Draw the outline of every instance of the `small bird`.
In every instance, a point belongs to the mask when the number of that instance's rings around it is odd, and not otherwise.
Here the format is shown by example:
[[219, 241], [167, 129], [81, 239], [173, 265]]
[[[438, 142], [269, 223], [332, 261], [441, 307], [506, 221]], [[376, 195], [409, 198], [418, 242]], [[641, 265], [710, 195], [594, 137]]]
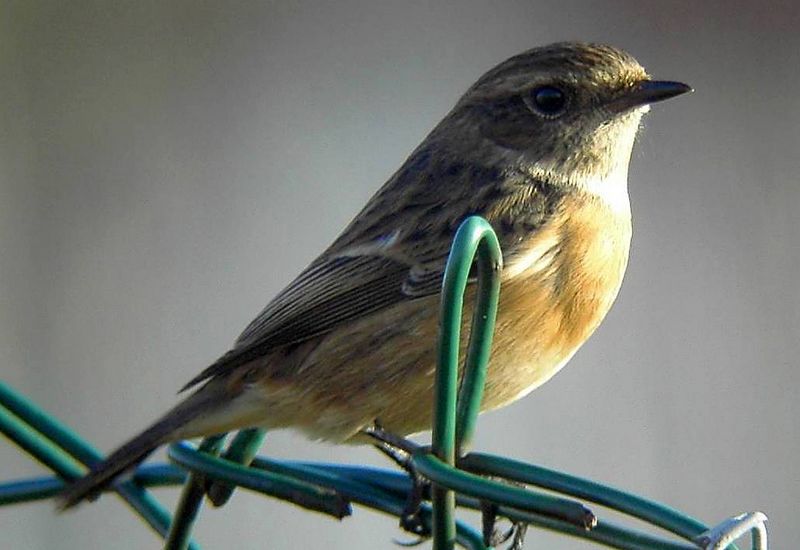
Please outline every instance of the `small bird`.
[[60, 501], [64, 508], [96, 495], [158, 447], [170, 441], [220, 433], [244, 427], [295, 428], [313, 438], [336, 442], [367, 443], [364, 430], [379, 422], [384, 431], [401, 437], [431, 428], [440, 290], [445, 264], [454, 233], [466, 216], [481, 215], [497, 233], [505, 257], [494, 344], [484, 392], [483, 410], [494, 409], [521, 398], [556, 374], [597, 328], [617, 296], [628, 261], [631, 221], [627, 184], [629, 161], [641, 118], [651, 104], [690, 91], [684, 83], [652, 80], [633, 56], [607, 45], [566, 42], [533, 49], [507, 59], [480, 77], [336, 239], [249, 324], [230, 350], [183, 387], [196, 389], [187, 398], [65, 490]]

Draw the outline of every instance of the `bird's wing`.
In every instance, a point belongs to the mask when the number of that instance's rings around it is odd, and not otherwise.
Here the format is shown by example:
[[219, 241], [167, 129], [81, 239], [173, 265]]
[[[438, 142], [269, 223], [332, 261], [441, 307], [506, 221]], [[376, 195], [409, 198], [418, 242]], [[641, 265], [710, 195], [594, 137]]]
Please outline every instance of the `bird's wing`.
[[[299, 343], [329, 332], [341, 324], [364, 317], [403, 301], [419, 299], [439, 292], [451, 241], [461, 221], [473, 213], [484, 216], [497, 231], [504, 256], [513, 260], [524, 242], [523, 235], [532, 233], [552, 216], [559, 197], [558, 190], [544, 183], [493, 168], [449, 162], [434, 162], [429, 152], [420, 148], [366, 206], [329, 249], [310, 265], [259, 314], [242, 333], [231, 350], [189, 382], [185, 389], [253, 360], [278, 347]], [[445, 191], [432, 183], [448, 178], [450, 184]]]
[[440, 290], [444, 267], [449, 247], [449, 240], [444, 239], [440, 249], [414, 253], [413, 259], [401, 252], [409, 246], [403, 243], [388, 243], [386, 238], [375, 242], [346, 248], [337, 253], [323, 255], [302, 272], [294, 281], [272, 300], [241, 334], [232, 349], [186, 385], [185, 389], [258, 357], [277, 347], [299, 343], [328, 332], [342, 324], [368, 315], [403, 301], [416, 299], [434, 294]]
[[435, 259], [424, 264], [416, 264], [384, 255], [359, 254], [355, 255], [337, 255], [314, 263], [280, 294], [250, 323], [237, 340], [236, 347], [248, 348], [258, 344], [272, 347], [300, 342], [330, 330], [340, 324], [388, 307], [402, 301], [426, 296], [437, 292], [441, 284], [443, 259]]

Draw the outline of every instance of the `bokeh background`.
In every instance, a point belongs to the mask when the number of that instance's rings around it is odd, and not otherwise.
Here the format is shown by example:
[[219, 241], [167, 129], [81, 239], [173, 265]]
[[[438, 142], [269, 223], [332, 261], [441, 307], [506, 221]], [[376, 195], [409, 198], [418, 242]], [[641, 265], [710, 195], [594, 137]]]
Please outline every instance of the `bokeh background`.
[[[536, 45], [567, 39], [603, 41], [628, 49], [657, 77], [686, 80], [697, 92], [653, 108], [635, 151], [630, 176], [635, 229], [631, 262], [619, 300], [602, 327], [559, 376], [523, 401], [482, 418], [476, 447], [595, 478], [663, 501], [712, 523], [747, 509], [769, 514], [773, 548], [792, 548], [800, 539], [796, 514], [800, 493], [798, 406], [800, 222], [800, 5], [796, 2], [607, 2], [526, 1], [510, 2], [60, 2], [4, 0], [0, 9], [0, 371], [2, 378], [52, 411], [103, 449], [113, 447], [175, 402], [175, 390], [226, 348], [256, 312], [323, 248], [478, 76], [504, 58]], [[391, 537], [403, 537], [392, 519], [358, 509], [355, 516], [340, 523], [240, 491], [227, 508], [203, 511], [195, 536], [212, 548], [345, 548], [392, 548]], [[4, 549], [155, 549], [159, 540], [113, 496], [58, 516], [49, 502], [0, 509]], [[283, 432], [269, 437], [265, 451], [277, 456], [387, 464], [374, 450], [334, 448]], [[0, 441], [0, 479], [38, 474], [42, 469]], [[584, 543], [533, 530], [529, 547], [558, 549], [587, 548]], [[161, 490], [165, 502], [174, 504], [177, 491]]]

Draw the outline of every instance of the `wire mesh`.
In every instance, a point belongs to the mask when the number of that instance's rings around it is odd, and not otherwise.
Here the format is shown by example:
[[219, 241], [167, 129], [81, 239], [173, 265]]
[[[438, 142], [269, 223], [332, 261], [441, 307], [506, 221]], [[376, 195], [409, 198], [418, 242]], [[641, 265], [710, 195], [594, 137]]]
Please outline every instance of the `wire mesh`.
[[[485, 453], [468, 452], [481, 402], [500, 287], [501, 250], [491, 226], [480, 217], [470, 217], [459, 226], [448, 260], [443, 283], [441, 325], [432, 446], [413, 448], [413, 466], [432, 483], [431, 503], [421, 504], [421, 521], [431, 530], [435, 550], [452, 550], [456, 545], [471, 550], [489, 550], [491, 541], [485, 525], [481, 531], [456, 518], [456, 508], [491, 511], [491, 515], [625, 550], [671, 550], [716, 549], [738, 550], [733, 541], [750, 532], [752, 550], [767, 550], [766, 516], [758, 512], [733, 517], [712, 528], [669, 507], [611, 487], [560, 472]], [[188, 442], [178, 442], [169, 447], [169, 457], [175, 464], [144, 465], [111, 488], [165, 541], [165, 549], [200, 549], [190, 534], [205, 495], [215, 505], [224, 505], [238, 486], [289, 502], [315, 512], [339, 518], [351, 515], [353, 504], [402, 517], [412, 483], [405, 473], [379, 468], [279, 460], [256, 455], [265, 435], [259, 428], [240, 431], [225, 450], [226, 433], [204, 439], [197, 448]], [[70, 429], [4, 383], [0, 382], [0, 432], [56, 475], [0, 483], [0, 506], [51, 498], [102, 458], [101, 454]], [[458, 356], [464, 297], [473, 264], [477, 266], [477, 289], [467, 356], [459, 391]], [[672, 535], [656, 535], [598, 517], [583, 501], [603, 506], [660, 528]], [[180, 485], [184, 488], [173, 516], [160, 505], [147, 488]]]

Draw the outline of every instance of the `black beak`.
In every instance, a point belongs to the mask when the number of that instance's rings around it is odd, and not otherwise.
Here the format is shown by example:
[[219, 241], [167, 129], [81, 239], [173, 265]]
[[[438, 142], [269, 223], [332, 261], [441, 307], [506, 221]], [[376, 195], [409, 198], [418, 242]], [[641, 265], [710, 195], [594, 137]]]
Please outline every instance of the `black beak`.
[[645, 80], [628, 89], [607, 104], [607, 108], [614, 113], [619, 113], [645, 105], [661, 101], [689, 92], [694, 91], [691, 87], [684, 83], [672, 81], [663, 81]]

